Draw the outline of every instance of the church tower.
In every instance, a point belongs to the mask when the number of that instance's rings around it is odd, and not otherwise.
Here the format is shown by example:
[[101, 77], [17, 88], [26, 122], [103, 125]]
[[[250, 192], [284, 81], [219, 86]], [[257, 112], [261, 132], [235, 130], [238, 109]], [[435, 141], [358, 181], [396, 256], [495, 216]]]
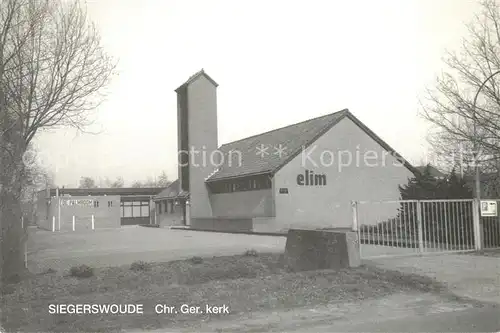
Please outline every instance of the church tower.
[[217, 166], [212, 163], [217, 156], [214, 152], [218, 149], [217, 109], [216, 90], [219, 85], [202, 70], [193, 75], [183, 84], [175, 90], [177, 94], [178, 122], [178, 169], [180, 191], [190, 192], [190, 218], [203, 218], [212, 217], [212, 211], [207, 189], [205, 183], [205, 178], [209, 176]]

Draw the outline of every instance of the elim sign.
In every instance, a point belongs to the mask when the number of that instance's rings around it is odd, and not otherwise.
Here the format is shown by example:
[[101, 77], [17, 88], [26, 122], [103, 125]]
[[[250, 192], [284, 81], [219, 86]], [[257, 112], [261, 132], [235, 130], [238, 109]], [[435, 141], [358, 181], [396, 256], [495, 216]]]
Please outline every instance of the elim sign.
[[326, 174], [316, 174], [311, 170], [305, 170], [304, 174], [299, 174], [296, 179], [297, 181], [297, 185], [302, 186], [326, 186], [327, 184]]

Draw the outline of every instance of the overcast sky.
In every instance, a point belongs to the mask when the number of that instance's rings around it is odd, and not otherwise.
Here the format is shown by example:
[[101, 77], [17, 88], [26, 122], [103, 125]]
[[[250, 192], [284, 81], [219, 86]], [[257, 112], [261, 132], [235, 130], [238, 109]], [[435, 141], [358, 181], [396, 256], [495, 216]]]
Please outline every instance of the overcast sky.
[[75, 131], [63, 130], [39, 135], [37, 142], [45, 163], [55, 171], [57, 185], [76, 186], [81, 175], [100, 178], [123, 176], [126, 182], [156, 176], [164, 169], [173, 181], [177, 176], [176, 153], [177, 148], [176, 95], [174, 90], [194, 73], [202, 68], [218, 83], [218, 117], [219, 145], [228, 142], [347, 108], [356, 116], [406, 158], [417, 164], [426, 154], [426, 124], [418, 118], [418, 99], [440, 70], [445, 49], [459, 47], [461, 38], [466, 34], [464, 25], [478, 9], [477, 1], [461, 0], [375, 0], [273, 1], [151, 0], [88, 0], [89, 14], [99, 27], [106, 50], [119, 60], [118, 75], [110, 85], [107, 100], [98, 108], [97, 129], [103, 132], [98, 135], [75, 135]]

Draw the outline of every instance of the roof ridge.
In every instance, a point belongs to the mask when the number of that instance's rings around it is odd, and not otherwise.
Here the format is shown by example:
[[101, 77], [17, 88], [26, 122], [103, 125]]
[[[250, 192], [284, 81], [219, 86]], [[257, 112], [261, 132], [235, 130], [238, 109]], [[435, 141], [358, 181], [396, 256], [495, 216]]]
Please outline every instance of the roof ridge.
[[219, 147], [221, 148], [224, 146], [246, 140], [266, 134], [285, 129], [286, 128], [294, 126], [301, 124], [321, 118], [326, 117], [344, 112], [349, 112], [347, 108], [345, 108], [345, 109], [324, 115], [313, 118], [308, 119], [304, 121], [299, 122], [285, 126], [268, 131], [257, 134], [237, 140], [223, 144]]
[[204, 68], [202, 68], [202, 69], [193, 74], [182, 84], [176, 89], [174, 90], [177, 92], [182, 88], [187, 86], [200, 76], [202, 75], [206, 77], [215, 87], [218, 87], [218, 85], [204, 70]]
[[187, 82], [194, 78], [195, 77], [201, 74], [205, 73], [203, 67], [202, 69], [191, 75], [186, 81]]

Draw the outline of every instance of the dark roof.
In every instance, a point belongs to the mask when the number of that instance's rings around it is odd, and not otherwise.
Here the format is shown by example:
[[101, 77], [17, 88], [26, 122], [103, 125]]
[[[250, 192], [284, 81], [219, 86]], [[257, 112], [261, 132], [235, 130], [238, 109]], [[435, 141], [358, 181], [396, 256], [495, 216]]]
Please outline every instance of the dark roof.
[[[442, 172], [435, 167], [431, 165], [428, 165], [429, 169], [429, 172], [432, 177], [437, 177], [435, 178], [443, 177], [441, 178], [446, 177], [446, 174]], [[427, 167], [428, 166], [418, 166], [416, 167], [415, 167], [419, 172], [423, 174], [425, 171]]]
[[177, 179], [166, 188], [153, 198], [153, 200], [157, 201], [158, 200], [168, 199], [179, 198], [185, 198], [189, 196], [189, 192], [183, 191], [179, 192], [179, 180]]
[[195, 81], [198, 77], [203, 76], [208, 79], [211, 83], [215, 85], [215, 87], [218, 87], [218, 85], [209, 75], [204, 72], [204, 69], [201, 69], [201, 70], [194, 74], [184, 83], [175, 90], [175, 92], [177, 92], [181, 89], [187, 87], [191, 82]]
[[[341, 120], [346, 117], [350, 119], [381, 146], [400, 160], [413, 173], [418, 171], [398, 154], [393, 149], [352, 114], [347, 108], [338, 112], [315, 118], [299, 123], [222, 145], [219, 149], [224, 155], [226, 163], [207, 178], [207, 182], [230, 178], [276, 172], [302, 151], [303, 147], [307, 147], [324, 134]], [[267, 152], [266, 158], [262, 158], [257, 154], [258, 148], [262, 145], [270, 148]], [[274, 154], [274, 148], [279, 146], [286, 147], [285, 153], [281, 156]], [[239, 156], [235, 154], [231, 162], [228, 156], [230, 151], [236, 151], [241, 153], [241, 164], [238, 162]]]
[[[156, 195], [161, 192], [164, 188], [92, 188], [88, 189], [80, 188], [59, 188], [59, 193], [60, 195], [85, 196], [98, 196], [109, 195], [132, 196], [136, 195], [139, 196], [149, 195], [151, 196]], [[50, 195], [55, 197], [56, 193], [56, 189], [50, 189]]]

